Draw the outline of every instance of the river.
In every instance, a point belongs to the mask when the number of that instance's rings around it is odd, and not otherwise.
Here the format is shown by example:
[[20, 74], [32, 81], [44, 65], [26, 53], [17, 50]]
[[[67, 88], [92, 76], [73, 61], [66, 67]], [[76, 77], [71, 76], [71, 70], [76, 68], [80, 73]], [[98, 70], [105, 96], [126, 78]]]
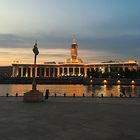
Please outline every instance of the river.
[[[130, 92], [133, 97], [137, 97], [140, 92], [140, 86], [133, 86], [135, 85], [129, 86], [125, 86], [115, 85], [111, 86], [105, 85], [102, 86], [98, 85], [64, 85], [39, 85], [38, 84], [37, 89], [43, 92], [45, 92], [46, 89], [49, 89], [50, 93], [50, 96], [54, 96], [55, 92], [57, 96], [63, 96], [65, 92], [66, 96], [73, 96], [74, 92], [76, 96], [82, 96], [84, 92], [85, 96], [91, 96], [93, 93], [96, 96], [101, 96], [102, 93], [105, 96], [111, 96], [109, 95], [113, 94], [113, 96], [120, 96], [120, 91], [121, 87], [125, 87], [126, 91], [127, 96], [128, 94], [129, 96]], [[10, 84], [1, 84], [0, 87], [0, 96], [5, 96], [7, 92], [10, 96], [15, 96], [15, 95], [17, 92], [19, 96], [23, 96], [24, 93], [30, 90], [31, 90], [32, 85]]]

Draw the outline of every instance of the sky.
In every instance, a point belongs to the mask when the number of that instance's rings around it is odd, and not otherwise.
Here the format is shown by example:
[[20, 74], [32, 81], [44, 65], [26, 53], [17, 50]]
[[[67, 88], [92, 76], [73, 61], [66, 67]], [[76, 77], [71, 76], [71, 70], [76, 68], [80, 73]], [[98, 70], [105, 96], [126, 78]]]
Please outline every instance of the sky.
[[14, 60], [18, 61], [21, 63], [33, 63], [33, 54], [32, 49], [36, 40], [38, 41], [39, 54], [38, 56], [37, 63], [42, 63], [48, 61], [52, 61], [61, 62], [65, 61], [65, 59], [70, 57], [70, 47], [72, 40], [73, 36], [75, 36], [78, 44], [78, 57], [83, 59], [84, 62], [99, 62], [112, 60], [115, 61], [121, 60], [136, 59], [139, 63], [140, 59], [140, 14], [140, 0], [0, 0], [0, 65], [11, 65]]

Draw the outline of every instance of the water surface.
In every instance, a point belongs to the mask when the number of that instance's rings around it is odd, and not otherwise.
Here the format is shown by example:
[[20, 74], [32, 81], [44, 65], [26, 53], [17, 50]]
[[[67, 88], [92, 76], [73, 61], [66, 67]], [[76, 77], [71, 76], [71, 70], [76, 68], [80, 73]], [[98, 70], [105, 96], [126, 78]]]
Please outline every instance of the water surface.
[[[71, 96], [75, 93], [76, 96], [82, 96], [84, 92], [85, 96], [91, 96], [93, 93], [96, 96], [101, 96], [101, 94], [104, 94], [104, 96], [111, 96], [109, 95], [113, 94], [113, 96], [119, 96], [121, 92], [121, 90], [120, 92], [121, 87], [125, 87], [126, 91], [126, 94], [129, 95], [131, 93], [132, 96], [137, 97], [140, 92], [140, 86], [133, 86], [135, 85], [129, 86], [124, 86], [116, 85], [110, 86], [104, 85], [102, 86], [98, 85], [94, 86], [90, 85], [39, 85], [38, 84], [37, 89], [43, 92], [45, 92], [46, 89], [49, 89], [51, 97], [52, 96], [54, 96], [55, 92], [57, 96], [63, 96], [65, 92], [66, 96]], [[23, 92], [24, 93], [30, 90], [31, 90], [32, 86], [30, 85], [24, 85], [8, 84], [0, 85], [0, 96], [5, 96], [7, 92], [8, 93], [12, 96], [15, 96], [16, 93], [18, 93], [18, 95], [23, 96]]]

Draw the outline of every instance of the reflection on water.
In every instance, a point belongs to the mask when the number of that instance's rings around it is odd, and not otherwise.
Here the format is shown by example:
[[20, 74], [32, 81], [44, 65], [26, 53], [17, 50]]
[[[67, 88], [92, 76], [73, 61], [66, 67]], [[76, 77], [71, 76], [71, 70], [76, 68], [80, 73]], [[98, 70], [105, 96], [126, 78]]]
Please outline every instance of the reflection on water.
[[[75, 93], [76, 96], [82, 96], [84, 92], [85, 96], [91, 96], [93, 93], [96, 96], [101, 96], [101, 94], [104, 94], [104, 96], [111, 96], [109, 95], [113, 94], [113, 96], [120, 96], [121, 90], [120, 92], [121, 86], [119, 85], [112, 86], [104, 85], [103, 86], [97, 85], [94, 86], [90, 85], [39, 85], [38, 84], [37, 89], [43, 92], [47, 89], [49, 89], [51, 97], [52, 95], [53, 97], [56, 92], [57, 96], [63, 96], [65, 92], [66, 96], [71, 96]], [[0, 96], [5, 96], [7, 92], [8, 93], [13, 96], [17, 93], [21, 96], [23, 96], [23, 92], [24, 93], [30, 90], [31, 90], [32, 86], [30, 85], [13, 85], [7, 84], [9, 85], [0, 85]], [[136, 86], [132, 85], [133, 86], [123, 86], [126, 90], [126, 94], [129, 95], [131, 93], [132, 96], [138, 96], [139, 90], [140, 92], [140, 86]]]

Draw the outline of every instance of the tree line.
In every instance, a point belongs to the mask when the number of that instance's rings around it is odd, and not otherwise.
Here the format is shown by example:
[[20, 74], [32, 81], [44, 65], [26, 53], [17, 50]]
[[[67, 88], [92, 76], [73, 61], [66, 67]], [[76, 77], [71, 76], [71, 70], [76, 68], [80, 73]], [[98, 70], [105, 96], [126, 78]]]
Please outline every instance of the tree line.
[[134, 70], [136, 69], [130, 70], [128, 69], [124, 71], [123, 70], [119, 71], [104, 72], [102, 73], [100, 70], [99, 72], [94, 70], [90, 71], [87, 71], [87, 77], [94, 78], [115, 78], [113, 79], [118, 78], [116, 79], [123, 78], [132, 78], [139, 79], [140, 77], [140, 69], [138, 70]]

